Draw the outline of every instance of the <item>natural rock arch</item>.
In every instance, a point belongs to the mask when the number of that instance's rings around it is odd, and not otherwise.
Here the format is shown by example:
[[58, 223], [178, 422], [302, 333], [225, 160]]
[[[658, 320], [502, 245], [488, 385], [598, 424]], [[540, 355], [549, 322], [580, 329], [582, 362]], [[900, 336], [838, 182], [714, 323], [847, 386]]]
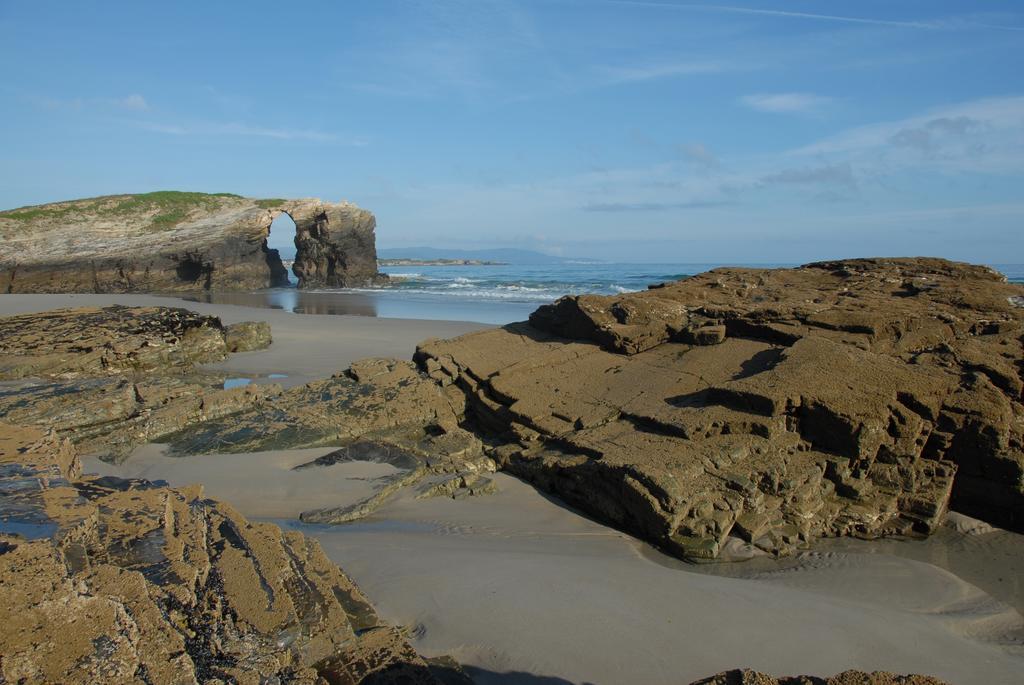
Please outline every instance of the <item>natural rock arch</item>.
[[165, 292], [199, 290], [244, 290], [288, 285], [288, 274], [278, 251], [267, 244], [274, 217], [286, 213], [295, 223], [296, 258], [294, 268], [300, 287], [354, 287], [380, 283], [388, 277], [377, 271], [374, 214], [348, 202], [330, 203], [316, 199], [260, 200], [233, 195], [164, 191], [139, 195], [120, 195], [61, 202], [0, 212], [0, 235], [5, 236], [0, 255], [0, 292]]
[[295, 223], [296, 229], [295, 243], [296, 253], [293, 270], [299, 281], [299, 287], [347, 287], [377, 283], [387, 279], [386, 275], [378, 273], [375, 243], [375, 218], [373, 214], [350, 203], [328, 204], [317, 201], [293, 201], [280, 210], [289, 215]]

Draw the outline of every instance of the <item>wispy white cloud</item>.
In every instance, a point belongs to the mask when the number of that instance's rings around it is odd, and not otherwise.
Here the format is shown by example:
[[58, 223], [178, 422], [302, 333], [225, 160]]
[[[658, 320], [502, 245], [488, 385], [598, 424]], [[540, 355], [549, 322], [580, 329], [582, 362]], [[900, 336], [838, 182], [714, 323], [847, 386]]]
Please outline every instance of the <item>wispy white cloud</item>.
[[759, 111], [773, 113], [807, 113], [816, 111], [832, 103], [833, 99], [829, 97], [808, 93], [791, 92], [793, 93], [755, 94], [743, 96], [739, 99], [743, 105]]
[[889, 173], [912, 168], [933, 172], [1024, 173], [1024, 96], [982, 99], [938, 108], [914, 117], [853, 128], [791, 152], [790, 156], [807, 157], [828, 160], [844, 160], [873, 173]]
[[702, 201], [695, 200], [682, 202], [606, 202], [585, 204], [582, 209], [589, 212], [621, 213], [632, 212], [656, 212], [678, 210], [685, 210], [708, 209], [732, 205], [734, 202], [706, 200]]
[[665, 78], [722, 72], [728, 69], [727, 65], [718, 62], [690, 61], [681, 61], [679, 62], [667, 62], [633, 66], [606, 67], [602, 70], [605, 77], [605, 82], [609, 84], [637, 82]]
[[149, 105], [144, 97], [139, 94], [133, 94], [114, 100], [115, 104], [126, 109], [140, 111], [149, 110]]
[[[936, 173], [1004, 174], [1004, 179], [1024, 172], [1024, 97], [976, 101], [930, 111], [910, 118], [847, 130], [795, 151], [781, 154], [716, 155], [703, 145], [658, 145], [656, 141], [643, 141], [647, 149], [661, 148], [672, 160], [639, 167], [620, 167], [540, 179], [530, 183], [496, 183], [428, 184], [396, 191], [403, 203], [420, 208], [439, 225], [470, 225], [481, 216], [491, 216], [494, 229], [556, 221], [577, 222], [580, 211], [586, 213], [595, 231], [621, 232], [620, 215], [643, 214], [645, 231], [663, 230], [667, 236], [685, 226], [736, 225], [737, 217], [759, 220], [802, 217], [810, 227], [820, 218], [836, 215], [835, 201], [849, 203], [840, 214], [860, 217], [859, 225], [870, 226], [870, 216], [856, 211], [869, 209], [891, 217], [892, 225], [925, 219], [930, 213], [974, 225], [983, 220], [986, 226], [1016, 216], [1020, 203], [971, 203], [970, 193], [949, 192], [948, 179], [936, 179]], [[951, 208], [930, 209], [936, 188], [946, 188]], [[489, 212], [495, 205], [511, 209], [498, 218]], [[451, 208], [450, 197], [459, 197], [458, 210]]]
[[181, 125], [156, 122], [137, 121], [132, 123], [142, 129], [163, 134], [183, 136], [239, 136], [340, 144], [359, 147], [368, 145], [370, 140], [360, 137], [345, 138], [337, 134], [310, 129], [280, 128], [261, 126], [237, 122], [217, 123], [207, 122]]
[[601, 0], [607, 4], [648, 7], [663, 9], [757, 15], [784, 18], [903, 28], [922, 30], [945, 30], [979, 28], [1004, 31], [1024, 31], [1024, 27], [989, 23], [975, 20], [970, 17], [956, 17], [951, 19], [901, 20], [785, 10], [699, 3], [682, 3], [660, 2], [652, 0]]
[[849, 163], [840, 163], [838, 164], [827, 164], [821, 166], [785, 169], [762, 176], [760, 180], [764, 184], [834, 184], [851, 187], [857, 187], [857, 182], [852, 168]]
[[707, 146], [702, 143], [691, 143], [680, 145], [676, 148], [683, 159], [699, 166], [705, 169], [715, 168], [719, 165], [719, 161], [716, 156]]
[[149, 104], [142, 95], [136, 93], [120, 97], [102, 97], [98, 96], [65, 98], [60, 98], [48, 96], [32, 95], [25, 96], [25, 100], [37, 107], [49, 110], [67, 110], [76, 111], [90, 108], [97, 109], [113, 107], [137, 111], [149, 110]]

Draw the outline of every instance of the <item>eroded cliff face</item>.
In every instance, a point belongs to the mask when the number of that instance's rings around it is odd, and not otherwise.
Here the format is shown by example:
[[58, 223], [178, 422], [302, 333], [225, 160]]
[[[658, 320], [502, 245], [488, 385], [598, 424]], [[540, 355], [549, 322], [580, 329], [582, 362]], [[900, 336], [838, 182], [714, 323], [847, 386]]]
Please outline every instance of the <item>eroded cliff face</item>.
[[272, 220], [281, 213], [288, 213], [296, 221], [297, 270], [301, 286], [352, 286], [372, 284], [387, 278], [377, 273], [373, 214], [348, 203], [329, 203], [314, 199], [292, 200], [260, 200], [225, 194], [159, 192], [140, 195], [121, 195], [57, 203], [0, 212], [0, 291], [11, 293], [44, 292], [167, 292], [201, 290], [236, 290], [286, 286], [289, 279], [278, 252], [266, 245]]

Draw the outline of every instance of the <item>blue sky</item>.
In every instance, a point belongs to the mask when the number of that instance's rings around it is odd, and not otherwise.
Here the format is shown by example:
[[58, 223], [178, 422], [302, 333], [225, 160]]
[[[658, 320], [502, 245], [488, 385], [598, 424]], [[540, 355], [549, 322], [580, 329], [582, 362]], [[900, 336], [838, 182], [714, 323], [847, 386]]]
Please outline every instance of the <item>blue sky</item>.
[[376, 212], [379, 246], [518, 247], [572, 256], [639, 261], [794, 262], [845, 256], [929, 254], [982, 262], [1024, 262], [1024, 4], [1006, 1], [731, 2], [727, 4], [613, 0], [461, 0], [346, 2], [0, 2], [0, 112], [0, 206], [7, 208], [75, 197], [169, 189], [235, 192], [249, 196], [348, 199]]

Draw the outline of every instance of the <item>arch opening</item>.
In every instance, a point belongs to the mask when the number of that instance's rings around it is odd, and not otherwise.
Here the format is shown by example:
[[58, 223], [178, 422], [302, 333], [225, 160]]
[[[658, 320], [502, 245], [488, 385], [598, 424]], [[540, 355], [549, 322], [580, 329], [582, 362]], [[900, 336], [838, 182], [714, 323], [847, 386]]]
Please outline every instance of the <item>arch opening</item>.
[[272, 219], [266, 243], [269, 250], [276, 250], [285, 269], [286, 269], [288, 285], [297, 287], [298, 279], [293, 269], [296, 252], [295, 240], [297, 228], [294, 219], [286, 212], [280, 212]]

